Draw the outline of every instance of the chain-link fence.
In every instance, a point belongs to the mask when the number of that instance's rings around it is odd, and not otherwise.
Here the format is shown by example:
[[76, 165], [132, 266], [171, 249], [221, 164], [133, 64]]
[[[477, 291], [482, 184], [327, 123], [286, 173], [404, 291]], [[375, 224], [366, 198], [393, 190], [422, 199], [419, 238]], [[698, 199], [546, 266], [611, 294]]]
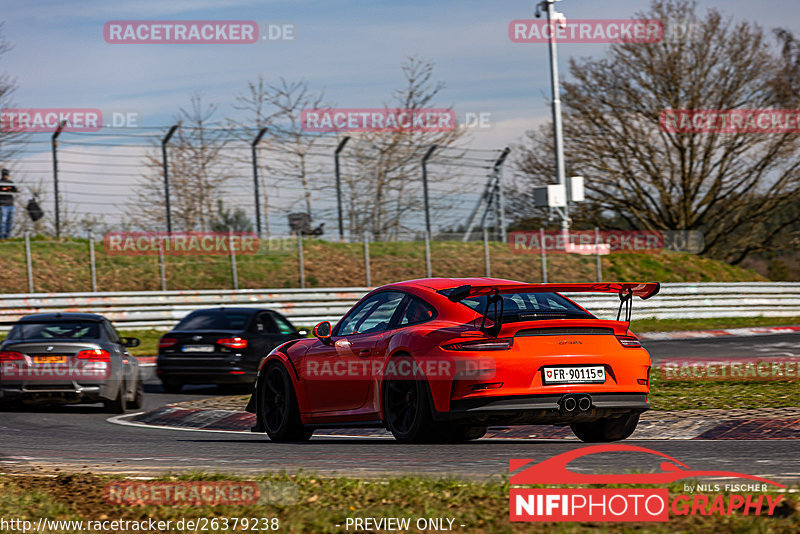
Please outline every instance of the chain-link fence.
[[597, 281], [627, 275], [619, 266], [627, 263], [622, 254], [608, 255], [600, 249], [590, 254], [567, 254], [549, 247], [534, 250], [518, 249], [512, 239], [501, 241], [486, 230], [472, 233], [466, 241], [466, 233], [441, 233], [428, 240], [424, 232], [387, 237], [365, 233], [360, 236], [348, 236], [343, 241], [283, 235], [256, 240], [254, 246], [246, 250], [232, 246], [219, 251], [175, 254], [161, 249], [124, 253], [114, 250], [107, 237], [92, 234], [91, 238], [56, 240], [39, 236], [18, 238], [0, 242], [0, 249], [6, 270], [2, 280], [2, 293], [47, 292], [175, 290], [186, 289], [237, 289], [377, 286], [399, 280], [436, 276], [509, 278], [537, 282]]

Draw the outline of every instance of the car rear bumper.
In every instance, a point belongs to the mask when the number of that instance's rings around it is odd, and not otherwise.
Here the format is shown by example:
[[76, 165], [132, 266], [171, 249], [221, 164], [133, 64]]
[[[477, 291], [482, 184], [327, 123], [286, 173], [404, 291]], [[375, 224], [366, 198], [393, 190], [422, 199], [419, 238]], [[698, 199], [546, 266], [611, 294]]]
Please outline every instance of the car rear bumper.
[[16, 400], [28, 403], [37, 403], [60, 402], [66, 403], [99, 402], [105, 398], [110, 400], [108, 386], [101, 384], [81, 384], [74, 382], [70, 383], [58, 383], [46, 384], [38, 383], [0, 384], [0, 399], [7, 400]]
[[171, 366], [169, 367], [158, 367], [156, 371], [158, 377], [163, 380], [171, 380], [185, 384], [251, 384], [255, 382], [258, 372], [229, 366], [223, 367], [183, 367]]
[[[612, 417], [632, 413], [640, 413], [650, 409], [646, 393], [618, 393], [576, 393], [533, 395], [479, 397], [452, 401], [448, 412], [434, 412], [434, 418], [438, 420], [464, 420], [484, 424], [567, 424], [591, 421], [606, 417]], [[568, 410], [565, 405], [565, 400], [570, 397], [578, 401], [583, 398], [589, 398], [589, 409], [581, 409], [577, 407], [573, 410]]]

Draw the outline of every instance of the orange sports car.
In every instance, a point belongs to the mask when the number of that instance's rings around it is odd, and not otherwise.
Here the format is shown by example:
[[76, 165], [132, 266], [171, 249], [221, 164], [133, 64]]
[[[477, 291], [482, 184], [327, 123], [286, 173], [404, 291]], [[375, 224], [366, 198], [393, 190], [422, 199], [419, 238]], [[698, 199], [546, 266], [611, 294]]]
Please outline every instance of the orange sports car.
[[[533, 284], [490, 278], [449, 279], [435, 278], [394, 283], [375, 289], [360, 300], [334, 327], [328, 321], [316, 325], [314, 338], [293, 340], [276, 347], [262, 363], [248, 410], [258, 415], [254, 431], [267, 432], [273, 441], [306, 441], [316, 428], [385, 427], [401, 442], [462, 441], [483, 437], [488, 425], [552, 424], [570, 426], [576, 436], [589, 443], [626, 439], [636, 428], [640, 414], [649, 408], [650, 356], [629, 329], [632, 297], [649, 298], [658, 293], [659, 283]], [[620, 304], [617, 320], [600, 320], [561, 292], [594, 292], [619, 294]]]

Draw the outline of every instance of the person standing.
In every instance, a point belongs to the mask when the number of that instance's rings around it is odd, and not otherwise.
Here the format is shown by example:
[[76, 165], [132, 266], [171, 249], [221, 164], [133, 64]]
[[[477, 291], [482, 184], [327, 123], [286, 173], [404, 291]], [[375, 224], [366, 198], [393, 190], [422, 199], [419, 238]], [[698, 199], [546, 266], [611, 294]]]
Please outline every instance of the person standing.
[[13, 224], [14, 208], [14, 202], [18, 191], [16, 187], [10, 179], [10, 171], [4, 168], [0, 173], [0, 239], [5, 239], [9, 238]]

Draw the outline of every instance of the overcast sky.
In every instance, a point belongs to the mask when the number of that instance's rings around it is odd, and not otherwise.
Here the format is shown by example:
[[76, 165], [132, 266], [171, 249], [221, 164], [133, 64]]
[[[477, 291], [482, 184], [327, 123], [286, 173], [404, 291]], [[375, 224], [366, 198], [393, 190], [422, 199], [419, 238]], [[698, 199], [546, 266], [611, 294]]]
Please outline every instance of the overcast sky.
[[[169, 124], [178, 107], [186, 105], [191, 94], [200, 91], [206, 101], [220, 104], [219, 119], [236, 114], [232, 107], [235, 96], [245, 91], [247, 82], [262, 74], [270, 81], [282, 76], [291, 80], [305, 79], [314, 89], [325, 89], [329, 101], [341, 107], [380, 107], [389, 100], [392, 91], [402, 84], [401, 62], [411, 54], [434, 61], [436, 77], [447, 84], [437, 104], [453, 107], [460, 122], [467, 113], [490, 113], [492, 128], [472, 129], [473, 147], [502, 148], [548, 118], [549, 78], [547, 45], [511, 43], [506, 32], [511, 19], [533, 18], [535, 1], [478, 1], [474, 0], [402, 1], [335, 0], [316, 1], [228, 0], [48, 1], [4, 2], [2, 7], [3, 33], [14, 48], [0, 59], [0, 70], [16, 78], [19, 87], [13, 99], [17, 107], [77, 107], [139, 112], [146, 127]], [[103, 24], [110, 20], [151, 20], [252, 20], [262, 24], [295, 24], [294, 41], [261, 42], [253, 44], [107, 44], [103, 37]], [[800, 2], [796, 0], [699, 0], [700, 13], [713, 6], [736, 18], [753, 20], [767, 29], [784, 26], [800, 35]], [[570, 19], [629, 19], [650, 4], [641, 0], [565, 0], [556, 5]], [[608, 44], [563, 44], [559, 46], [561, 71], [565, 77], [568, 57], [603, 55]]]

